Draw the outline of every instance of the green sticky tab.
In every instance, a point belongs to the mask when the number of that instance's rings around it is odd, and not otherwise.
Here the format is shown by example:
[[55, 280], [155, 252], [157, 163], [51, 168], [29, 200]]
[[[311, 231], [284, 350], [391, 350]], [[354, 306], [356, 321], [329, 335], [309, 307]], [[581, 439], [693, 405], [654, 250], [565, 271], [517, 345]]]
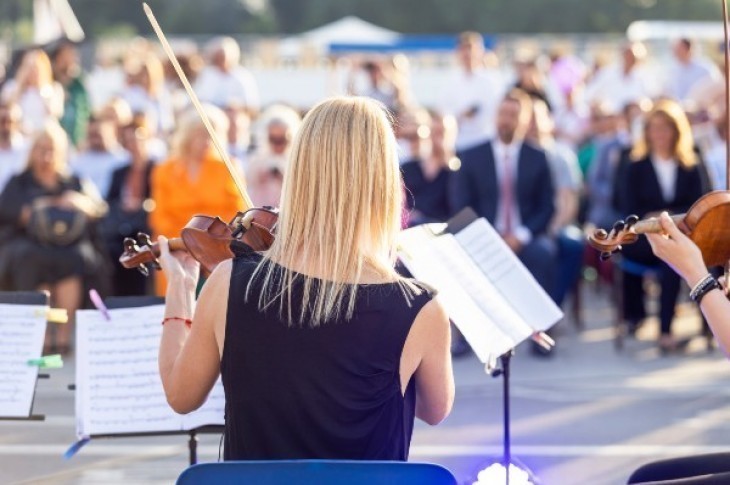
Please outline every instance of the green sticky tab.
[[62, 356], [59, 354], [51, 354], [53, 355], [44, 356], [38, 359], [31, 359], [27, 361], [27, 364], [33, 366], [37, 366], [40, 368], [44, 368], [48, 369], [53, 368], [63, 368], [63, 363]]

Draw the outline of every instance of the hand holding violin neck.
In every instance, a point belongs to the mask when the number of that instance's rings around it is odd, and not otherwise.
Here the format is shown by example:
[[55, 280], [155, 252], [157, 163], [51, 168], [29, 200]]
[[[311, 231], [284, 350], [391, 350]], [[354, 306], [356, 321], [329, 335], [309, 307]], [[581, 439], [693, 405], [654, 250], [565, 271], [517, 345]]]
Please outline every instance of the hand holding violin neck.
[[[663, 232], [662, 226], [658, 217], [652, 217], [648, 219], [639, 221], [632, 226], [633, 230], [636, 234], [659, 233]], [[686, 214], [671, 215], [672, 220], [679, 226], [682, 224]]]

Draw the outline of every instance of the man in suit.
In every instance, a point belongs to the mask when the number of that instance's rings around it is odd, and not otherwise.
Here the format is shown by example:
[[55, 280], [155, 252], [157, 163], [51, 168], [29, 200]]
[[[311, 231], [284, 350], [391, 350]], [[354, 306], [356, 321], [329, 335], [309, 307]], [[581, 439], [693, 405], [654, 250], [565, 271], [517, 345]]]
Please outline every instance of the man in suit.
[[460, 153], [461, 169], [452, 174], [452, 184], [450, 188], [450, 200], [453, 211], [458, 211], [468, 206], [491, 223], [545, 290], [552, 296], [555, 284], [556, 245], [547, 234], [548, 227], [554, 212], [554, 191], [551, 174], [545, 152], [524, 141], [531, 115], [531, 100], [527, 94], [518, 90], [513, 90], [506, 95], [499, 104], [496, 121], [497, 137]]

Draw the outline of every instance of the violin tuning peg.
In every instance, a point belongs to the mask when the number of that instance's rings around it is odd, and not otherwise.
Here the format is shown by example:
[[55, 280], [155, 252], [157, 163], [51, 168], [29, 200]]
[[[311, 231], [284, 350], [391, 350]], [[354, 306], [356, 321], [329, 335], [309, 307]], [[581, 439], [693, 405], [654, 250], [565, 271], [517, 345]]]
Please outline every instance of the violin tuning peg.
[[148, 277], [150, 273], [149, 268], [144, 264], [140, 264], [137, 268], [141, 274], [145, 276], [146, 277]]
[[612, 254], [611, 252], [602, 252], [600, 255], [600, 260], [605, 262], [611, 258]]
[[139, 249], [135, 240], [131, 238], [128, 237], [124, 239], [123, 244], [124, 249], [126, 253], [134, 253], [138, 252], [138, 248]]
[[143, 246], [151, 247], [152, 246], [152, 242], [150, 237], [148, 234], [140, 232], [137, 236], [137, 240], [140, 245]]
[[626, 226], [626, 222], [622, 220], [620, 220], [616, 222], [613, 227], [613, 232], [618, 232], [622, 231], [625, 227]]
[[636, 215], [631, 215], [627, 217], [625, 221], [627, 225], [632, 226], [638, 222], [639, 221], [639, 217]]
[[594, 238], [598, 239], [599, 240], [606, 240], [608, 237], [608, 232], [604, 229], [597, 229], [594, 233]]

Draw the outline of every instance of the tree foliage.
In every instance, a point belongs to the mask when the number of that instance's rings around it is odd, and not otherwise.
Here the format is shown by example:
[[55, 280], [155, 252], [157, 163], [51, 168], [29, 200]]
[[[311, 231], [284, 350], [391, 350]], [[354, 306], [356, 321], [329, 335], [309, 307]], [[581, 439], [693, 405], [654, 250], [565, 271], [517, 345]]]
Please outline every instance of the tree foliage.
[[[175, 34], [244, 34], [248, 33], [287, 34], [301, 32], [348, 15], [356, 15], [368, 21], [405, 33], [448, 33], [474, 29], [486, 33], [520, 33], [623, 32], [631, 21], [644, 19], [717, 20], [721, 18], [721, 0], [267, 0], [264, 11], [249, 11], [246, 0], [148, 0], [166, 31]], [[138, 0], [68, 0], [87, 33], [92, 38], [122, 28], [148, 35], [151, 31]], [[31, 0], [3, 0], [0, 4], [0, 23], [8, 19], [27, 18], [31, 13]]]

